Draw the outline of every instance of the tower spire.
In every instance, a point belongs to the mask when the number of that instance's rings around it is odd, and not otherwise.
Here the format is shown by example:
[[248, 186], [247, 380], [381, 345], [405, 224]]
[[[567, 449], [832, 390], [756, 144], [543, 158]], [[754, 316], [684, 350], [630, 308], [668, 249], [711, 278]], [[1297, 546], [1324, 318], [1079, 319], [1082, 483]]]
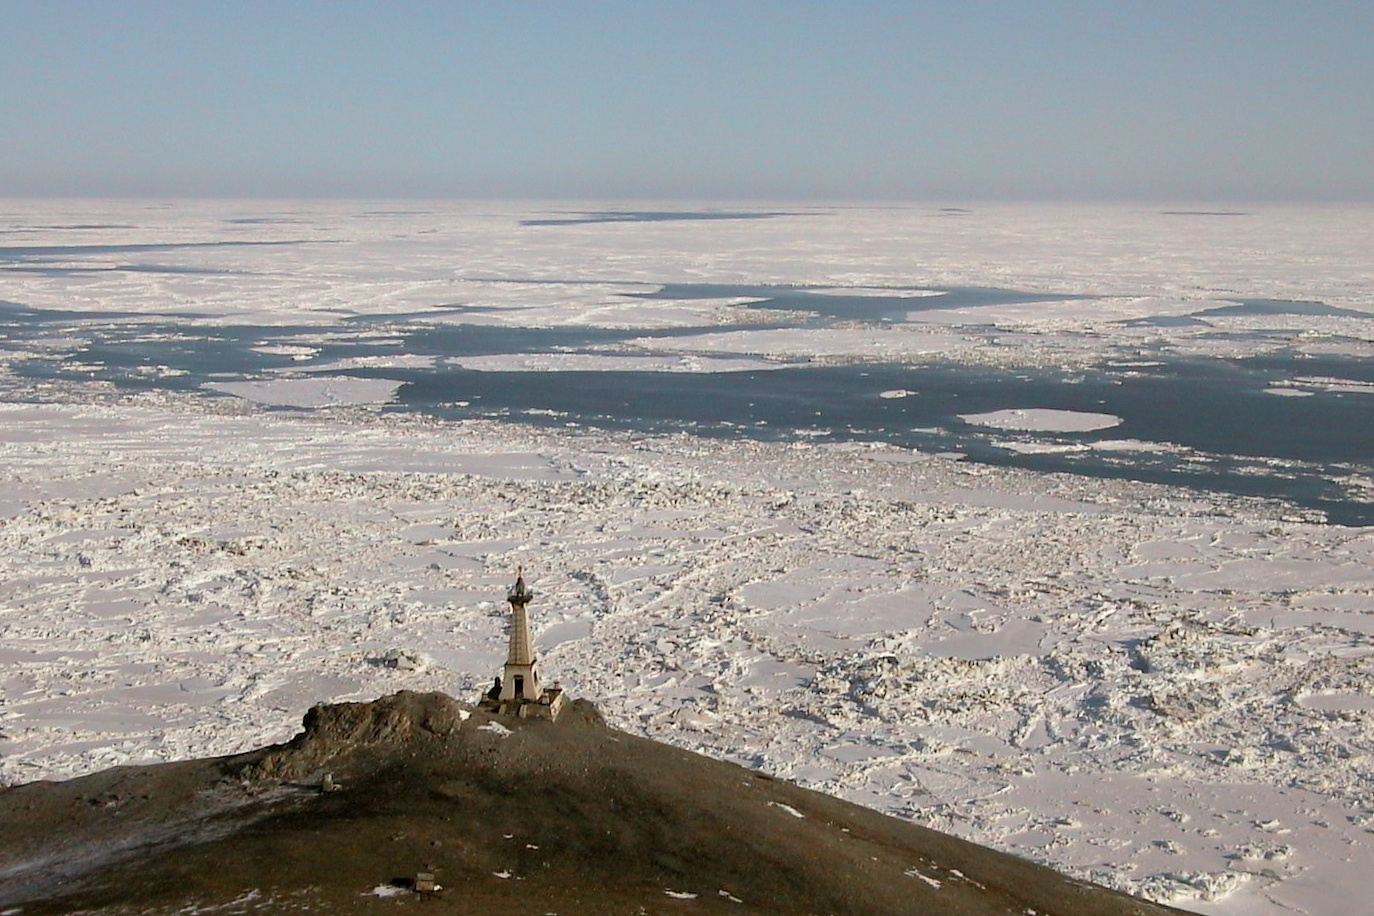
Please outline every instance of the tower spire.
[[516, 583], [508, 591], [507, 598], [511, 605], [512, 610], [510, 627], [507, 666], [533, 666], [535, 659], [528, 624], [526, 606], [535, 594], [527, 587], [523, 578], [523, 566], [518, 568]]

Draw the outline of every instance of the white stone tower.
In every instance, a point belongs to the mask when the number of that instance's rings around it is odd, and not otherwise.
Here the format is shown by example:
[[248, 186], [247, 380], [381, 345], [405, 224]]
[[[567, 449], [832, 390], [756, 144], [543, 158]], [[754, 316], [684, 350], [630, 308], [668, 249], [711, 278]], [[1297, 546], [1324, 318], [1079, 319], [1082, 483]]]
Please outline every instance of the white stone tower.
[[519, 568], [515, 585], [508, 590], [507, 599], [511, 606], [511, 614], [508, 655], [503, 670], [502, 686], [499, 699], [502, 703], [513, 702], [539, 702], [543, 694], [535, 669], [536, 660], [530, 635], [526, 607], [535, 594], [526, 585], [523, 578], [523, 568]]
[[536, 659], [529, 629], [527, 605], [534, 597], [534, 592], [525, 585], [522, 567], [517, 573], [516, 583], [506, 592], [511, 608], [508, 654], [502, 674], [490, 691], [480, 698], [479, 707], [489, 712], [506, 716], [555, 720], [566, 703], [561, 686], [542, 687], [535, 668]]

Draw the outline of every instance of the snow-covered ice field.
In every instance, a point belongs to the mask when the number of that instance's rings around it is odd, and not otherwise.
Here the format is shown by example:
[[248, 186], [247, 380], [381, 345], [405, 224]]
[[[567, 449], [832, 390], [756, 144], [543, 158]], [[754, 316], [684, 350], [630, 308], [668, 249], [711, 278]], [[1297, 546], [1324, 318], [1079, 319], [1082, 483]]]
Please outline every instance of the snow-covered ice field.
[[[1374, 822], [1374, 529], [1324, 523], [1318, 505], [1360, 508], [1374, 482], [1363, 427], [1374, 338], [1374, 212], [1367, 208], [1248, 208], [1242, 217], [1165, 213], [1173, 207], [770, 207], [766, 218], [677, 219], [666, 204], [603, 220], [598, 205], [0, 202], [0, 781], [59, 778], [119, 764], [228, 753], [290, 736], [308, 705], [414, 688], [475, 696], [504, 658], [504, 588], [522, 563], [539, 595], [531, 608], [545, 675], [594, 700], [618, 726], [734, 760], [1118, 887], [1212, 914], [1365, 913]], [[1294, 436], [1345, 448], [1338, 461], [1252, 444], [1204, 447], [1130, 413], [1035, 399], [1009, 382], [1003, 403], [950, 404], [935, 425], [877, 431], [832, 412], [813, 428], [793, 423], [611, 421], [551, 400], [598, 377], [637, 387], [658, 379], [722, 379], [735, 394], [824, 372], [871, 389], [862, 403], [890, 412], [933, 397], [918, 384], [937, 363], [965, 371], [1103, 379], [1124, 389], [1183, 367], [1246, 367], [1256, 402], [1333, 421]], [[1165, 486], [1139, 470], [1167, 458], [1170, 474], [1223, 466], [1257, 489]], [[1318, 501], [1265, 499], [1304, 474], [1336, 486]], [[1048, 472], [1034, 460], [1083, 455], [1090, 476]], [[452, 386], [440, 404], [408, 395], [423, 384]], [[483, 408], [506, 385], [526, 399]], [[1183, 415], [1206, 406], [1183, 399], [1165, 407]]]

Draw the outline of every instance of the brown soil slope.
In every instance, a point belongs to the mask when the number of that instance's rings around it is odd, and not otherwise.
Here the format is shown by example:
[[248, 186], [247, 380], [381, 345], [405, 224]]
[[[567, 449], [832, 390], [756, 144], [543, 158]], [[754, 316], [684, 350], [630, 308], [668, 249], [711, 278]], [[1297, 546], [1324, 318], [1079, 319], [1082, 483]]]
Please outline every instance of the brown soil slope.
[[[783, 914], [1137, 916], [1178, 912], [1060, 876], [1048, 869], [740, 768], [609, 729], [590, 705], [577, 703], [555, 723], [498, 719], [440, 694], [402, 693], [370, 703], [316, 707], [306, 716], [305, 731], [290, 743], [231, 758], [116, 770], [62, 783], [37, 783], [0, 791], [0, 909], [22, 907], [23, 916], [70, 912], [155, 913], [397, 912], [397, 906], [435, 914]], [[435, 895], [401, 890], [420, 872], [433, 872], [445, 889]], [[320, 791], [326, 772], [339, 790]]]

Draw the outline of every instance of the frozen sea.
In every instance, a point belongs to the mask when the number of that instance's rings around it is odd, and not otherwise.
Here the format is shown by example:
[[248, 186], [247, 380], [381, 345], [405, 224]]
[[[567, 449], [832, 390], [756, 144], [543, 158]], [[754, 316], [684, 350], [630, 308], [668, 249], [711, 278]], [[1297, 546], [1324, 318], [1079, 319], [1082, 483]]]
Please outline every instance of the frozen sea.
[[[617, 725], [748, 764], [1135, 892], [1213, 914], [1363, 913], [1362, 881], [1374, 835], [1374, 531], [1369, 530], [1374, 467], [1374, 207], [742, 205], [405, 202], [1, 201], [0, 234], [0, 779], [48, 778], [123, 763], [222, 753], [285, 737], [312, 701], [369, 697], [400, 687], [472, 692], [501, 662], [501, 590], [515, 565], [537, 570], [536, 625], [548, 673], [601, 704]], [[381, 663], [393, 648], [418, 659], [412, 672]]]
[[[1157, 297], [1153, 283], [1128, 294], [1071, 274], [1009, 287], [898, 284], [845, 276], [843, 282], [682, 282], [680, 269], [637, 264], [615, 273], [601, 263], [567, 264], [566, 277], [541, 264], [477, 277], [460, 250], [443, 255], [443, 227], [455, 212], [331, 214], [353, 238], [290, 238], [326, 229], [308, 216], [229, 217], [180, 242], [114, 242], [137, 231], [132, 224], [78, 223], [18, 233], [23, 244], [0, 245], [0, 271], [27, 286], [88, 295], [118, 281], [161, 297], [133, 310], [34, 305], [32, 296], [0, 303], [0, 328], [13, 348], [73, 336], [80, 344], [12, 363], [12, 372], [30, 382], [99, 380], [124, 389], [213, 390], [276, 405], [301, 406], [301, 383], [394, 381], [383, 410], [419, 412], [450, 420], [481, 417], [661, 433], [833, 442], [881, 442], [926, 451], [960, 452], [981, 463], [1168, 483], [1229, 494], [1277, 499], [1344, 525], [1371, 521], [1365, 469], [1374, 453], [1374, 371], [1366, 353], [1374, 315], [1324, 291], [1326, 299], [1276, 299], [1243, 287], [1180, 298]], [[585, 238], [644, 231], [646, 224], [741, 221], [763, 234], [779, 225], [854, 221], [847, 211], [683, 213], [657, 210], [600, 212], [516, 219], [516, 245], [573, 249]], [[364, 270], [333, 264], [373, 288], [360, 301], [308, 309], [293, 322], [262, 325], [251, 311], [201, 311], [194, 290], [229, 292], [236, 280], [262, 296], [274, 271], [290, 290], [301, 278], [280, 276], [284, 256], [314, 272], [337, 259], [362, 258]], [[1234, 212], [1160, 211], [1158, 222], [1231, 224], [1261, 216]], [[1116, 421], [1088, 429], [1048, 421], [1071, 413], [1106, 414]], [[981, 214], [944, 209], [934, 218], [966, 230]], [[1019, 424], [978, 419], [1005, 409], [1042, 412]], [[387, 270], [374, 259], [407, 244]], [[369, 296], [385, 296], [385, 307], [373, 312]]]

